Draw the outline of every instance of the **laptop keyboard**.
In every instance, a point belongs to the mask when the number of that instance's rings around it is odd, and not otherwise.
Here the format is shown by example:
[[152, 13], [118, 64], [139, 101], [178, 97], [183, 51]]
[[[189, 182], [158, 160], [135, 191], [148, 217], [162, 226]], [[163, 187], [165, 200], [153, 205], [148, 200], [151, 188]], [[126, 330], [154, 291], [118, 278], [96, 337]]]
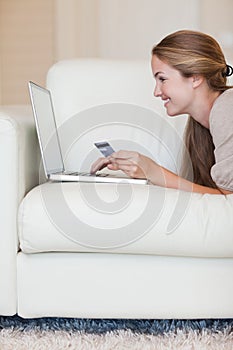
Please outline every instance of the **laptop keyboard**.
[[63, 173], [67, 175], [80, 176], [88, 176], [103, 177], [107, 177], [110, 175], [105, 173], [94, 174], [96, 173], [80, 172], [65, 172]]

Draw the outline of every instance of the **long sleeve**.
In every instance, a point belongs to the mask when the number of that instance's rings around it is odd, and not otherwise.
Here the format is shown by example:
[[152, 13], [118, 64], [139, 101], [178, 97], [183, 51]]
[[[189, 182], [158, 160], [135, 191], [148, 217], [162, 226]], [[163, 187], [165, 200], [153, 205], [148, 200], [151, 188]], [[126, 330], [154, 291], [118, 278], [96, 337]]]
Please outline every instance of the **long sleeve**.
[[211, 176], [213, 180], [214, 180], [218, 187], [226, 190], [233, 191], [233, 89], [229, 89], [220, 95], [215, 102], [212, 108], [210, 116], [210, 130], [213, 140], [215, 147], [215, 163], [211, 169]]

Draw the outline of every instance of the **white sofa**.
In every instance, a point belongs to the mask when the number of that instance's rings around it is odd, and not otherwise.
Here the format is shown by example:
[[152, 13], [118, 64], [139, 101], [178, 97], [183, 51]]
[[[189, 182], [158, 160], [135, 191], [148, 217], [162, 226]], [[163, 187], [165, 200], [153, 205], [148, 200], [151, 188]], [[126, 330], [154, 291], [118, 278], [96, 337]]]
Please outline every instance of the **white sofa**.
[[[30, 106], [10, 107], [5, 106], [0, 109], [1, 208], [0, 233], [0, 315], [18, 315], [26, 318], [50, 316], [65, 317], [96, 318], [233, 318], [233, 195], [226, 196], [193, 194], [149, 185], [70, 183], [46, 183], [40, 169], [40, 154]], [[153, 96], [154, 83], [149, 62], [133, 61], [106, 61], [98, 59], [61, 61], [48, 71], [47, 84], [51, 90], [66, 168], [86, 170], [99, 155], [92, 142], [108, 139], [116, 149], [125, 148], [143, 151], [173, 171], [179, 171], [182, 147], [182, 137], [186, 117], [168, 118], [165, 114], [161, 101]]]

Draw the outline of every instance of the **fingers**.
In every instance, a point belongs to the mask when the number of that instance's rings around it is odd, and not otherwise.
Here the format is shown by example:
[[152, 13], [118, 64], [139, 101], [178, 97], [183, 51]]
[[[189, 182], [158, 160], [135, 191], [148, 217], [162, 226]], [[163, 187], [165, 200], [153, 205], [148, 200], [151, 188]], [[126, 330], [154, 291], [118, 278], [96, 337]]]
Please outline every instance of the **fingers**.
[[100, 170], [107, 166], [109, 163], [110, 162], [108, 158], [103, 157], [98, 159], [96, 160], [98, 161], [96, 161], [92, 164], [90, 172], [93, 173], [95, 173]]
[[136, 152], [127, 151], [123, 151], [121, 150], [110, 155], [109, 159], [111, 166], [115, 165], [114, 166], [119, 168], [119, 169], [123, 170], [124, 167], [135, 165], [139, 163], [140, 154]]
[[112, 166], [118, 166], [116, 167], [120, 168], [124, 166], [129, 166], [133, 164], [133, 163], [130, 159], [114, 158], [110, 158], [109, 161], [109, 165]]
[[119, 152], [115, 152], [108, 157], [103, 157], [98, 159], [92, 164], [90, 172], [93, 173], [95, 173], [100, 170], [107, 166], [108, 166], [109, 169], [114, 170], [119, 170], [120, 168], [120, 164], [118, 164], [115, 162], [121, 160], [121, 165], [123, 166], [125, 160], [127, 163], [127, 159], [131, 159], [130, 158], [134, 152], [122, 151], [117, 151]]
[[119, 170], [123, 171], [126, 174], [131, 177], [135, 177], [137, 172], [138, 168], [136, 165], [128, 164], [111, 163], [107, 165], [108, 169], [116, 171]]
[[94, 162], [91, 168], [91, 173], [95, 173], [100, 170], [107, 166], [111, 170], [120, 170], [127, 174], [129, 177], [145, 178], [146, 171], [144, 171], [147, 164], [147, 157], [143, 156], [137, 152], [120, 150], [122, 151], [115, 152], [108, 157], [99, 158], [96, 162]]
[[125, 151], [118, 151], [111, 155], [109, 158], [110, 163], [108, 164], [108, 168], [111, 170], [120, 170], [127, 174], [128, 176], [138, 178], [146, 178], [144, 168], [146, 166], [147, 162], [145, 162], [147, 158], [143, 156], [137, 152]]
[[137, 158], [139, 155], [139, 153], [133, 151], [129, 151], [122, 150], [112, 153], [110, 157], [109, 157], [112, 162], [113, 160], [114, 159], [132, 159], [130, 160]]

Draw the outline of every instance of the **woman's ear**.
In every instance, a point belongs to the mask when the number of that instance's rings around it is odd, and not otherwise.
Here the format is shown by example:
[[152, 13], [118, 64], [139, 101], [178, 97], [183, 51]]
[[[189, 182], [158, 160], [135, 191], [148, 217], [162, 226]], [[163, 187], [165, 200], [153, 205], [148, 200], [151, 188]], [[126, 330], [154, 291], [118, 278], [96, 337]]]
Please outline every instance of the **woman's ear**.
[[200, 75], [194, 75], [193, 74], [192, 79], [193, 88], [195, 88], [199, 87], [202, 83], [204, 79], [204, 77]]

